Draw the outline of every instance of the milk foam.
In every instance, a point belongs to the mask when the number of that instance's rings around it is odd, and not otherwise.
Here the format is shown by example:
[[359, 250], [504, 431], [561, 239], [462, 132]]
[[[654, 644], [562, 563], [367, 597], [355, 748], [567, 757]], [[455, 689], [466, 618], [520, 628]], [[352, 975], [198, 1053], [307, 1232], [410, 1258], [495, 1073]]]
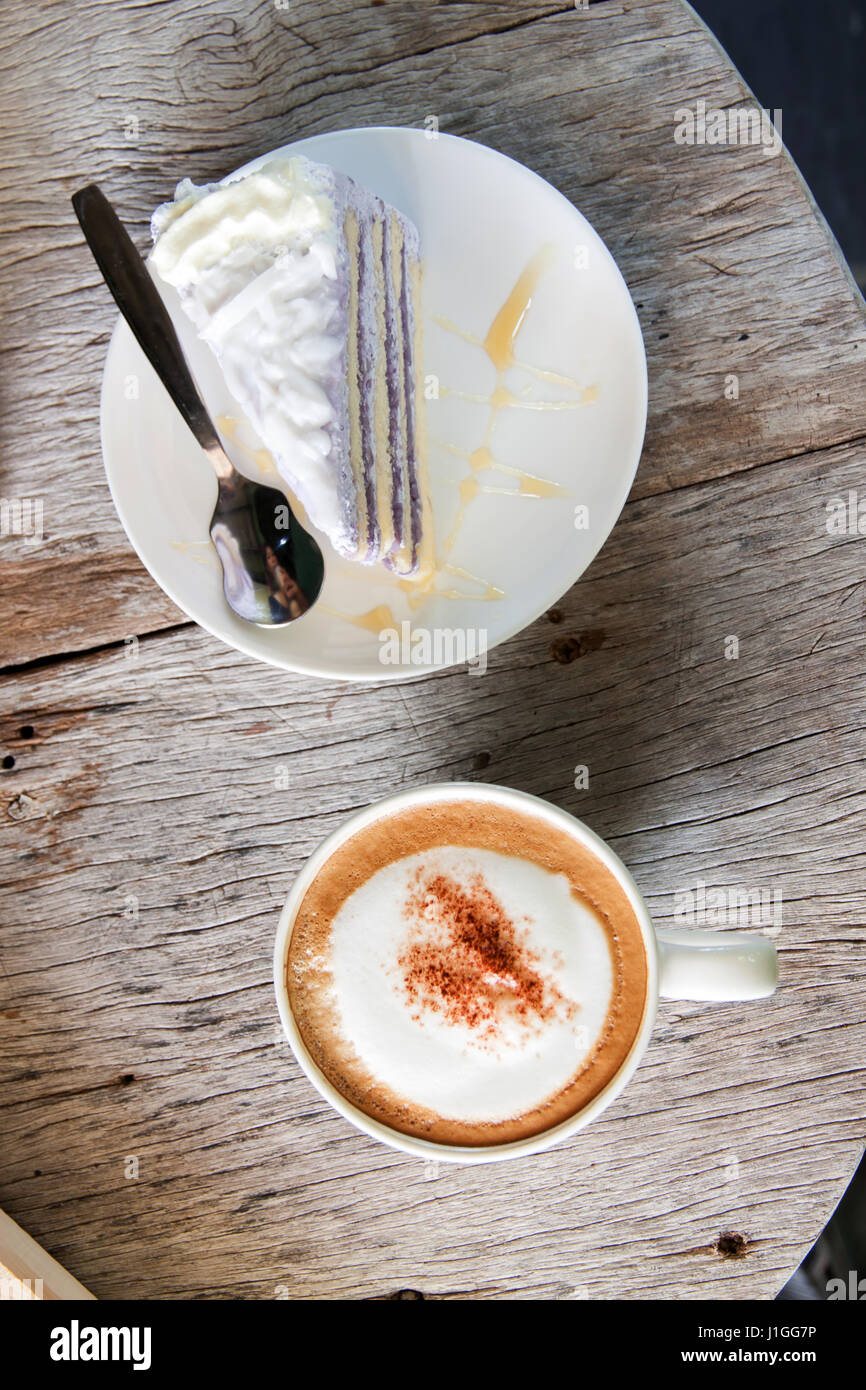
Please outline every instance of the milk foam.
[[[331, 924], [330, 947], [331, 994], [341, 1033], [370, 1075], [408, 1102], [456, 1121], [486, 1123], [500, 1121], [541, 1105], [573, 1080], [603, 1034], [613, 995], [614, 975], [608, 932], [589, 904], [574, 893], [568, 879], [526, 859], [479, 848], [443, 846], [407, 856], [377, 870], [342, 903]], [[481, 877], [513, 924], [523, 952], [561, 1003], [544, 1015], [522, 1018], [505, 1009], [492, 1032], [418, 1004], [407, 992], [404, 963], [408, 946], [418, 940], [419, 922], [406, 914], [405, 905], [418, 892], [419, 870], [422, 882], [439, 873], [468, 891]]]

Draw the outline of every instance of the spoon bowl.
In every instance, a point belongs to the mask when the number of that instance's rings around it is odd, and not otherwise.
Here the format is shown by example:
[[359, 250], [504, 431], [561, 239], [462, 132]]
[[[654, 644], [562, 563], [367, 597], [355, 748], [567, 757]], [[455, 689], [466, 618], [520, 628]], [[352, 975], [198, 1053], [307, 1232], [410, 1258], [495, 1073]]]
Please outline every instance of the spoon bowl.
[[288, 623], [303, 615], [318, 597], [324, 577], [324, 560], [316, 541], [300, 525], [282, 491], [249, 481], [233, 470], [231, 475], [219, 479], [218, 498], [209, 531], [222, 566], [226, 601], [240, 617], [264, 627]]

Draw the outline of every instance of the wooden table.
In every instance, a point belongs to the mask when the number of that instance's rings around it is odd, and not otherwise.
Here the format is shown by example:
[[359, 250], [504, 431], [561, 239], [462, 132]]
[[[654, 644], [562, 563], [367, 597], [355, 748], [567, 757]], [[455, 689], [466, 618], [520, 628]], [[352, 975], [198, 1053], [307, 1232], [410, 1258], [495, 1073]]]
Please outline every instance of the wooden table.
[[[751, 146], [684, 146], [673, 139], [677, 108], [754, 103], [727, 59], [687, 5], [660, 0], [594, 4], [334, 2], [37, 4], [16, 0], [5, 9], [3, 111], [4, 499], [43, 499], [44, 540], [2, 539], [4, 917], [0, 945], [0, 1204], [99, 1297], [369, 1297], [412, 1288], [432, 1297], [772, 1297], [802, 1258], [836, 1204], [860, 1157], [864, 1100], [864, 552], [858, 531], [829, 532], [827, 504], [865, 486], [864, 306], [792, 161]], [[234, 653], [185, 620], [141, 568], [116, 519], [100, 463], [97, 397], [113, 310], [72, 218], [68, 195], [93, 177], [102, 181], [144, 241], [147, 215], [184, 174], [208, 180], [289, 139], [354, 124], [423, 124], [432, 113], [444, 129], [491, 144], [549, 178], [589, 216], [616, 256], [638, 305], [649, 357], [651, 418], [632, 498], [599, 559], [553, 612], [493, 654], [483, 680], [457, 670], [405, 685], [358, 688], [278, 674]], [[318, 1099], [281, 1040], [269, 972], [274, 929], [287, 885], [314, 845], [350, 812], [400, 785], [463, 777], [506, 783], [544, 796], [590, 822], [628, 861], [660, 925], [697, 885], [780, 894], [781, 987], [774, 1001], [749, 1005], [663, 1004], [649, 1055], [623, 1098], [588, 1132], [543, 1156], [485, 1169], [429, 1168], [361, 1137]], [[575, 765], [589, 766], [589, 789], [574, 788]]]

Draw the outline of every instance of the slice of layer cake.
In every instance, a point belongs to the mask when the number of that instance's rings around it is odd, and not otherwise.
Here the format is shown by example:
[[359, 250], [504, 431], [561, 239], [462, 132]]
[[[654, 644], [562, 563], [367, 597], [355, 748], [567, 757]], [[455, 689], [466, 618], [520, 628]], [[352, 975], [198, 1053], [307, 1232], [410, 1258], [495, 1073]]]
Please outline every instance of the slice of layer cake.
[[418, 575], [428, 570], [432, 541], [416, 374], [419, 359], [416, 323], [421, 271], [417, 229], [396, 210], [346, 176], [324, 165], [298, 157], [267, 161], [257, 172], [220, 184], [197, 187], [187, 179], [178, 186], [174, 201], [159, 208], [153, 218], [153, 263], [161, 278], [177, 288], [185, 311], [219, 360], [228, 386], [315, 526], [327, 534], [338, 553], [366, 564], [381, 562], [401, 575]]

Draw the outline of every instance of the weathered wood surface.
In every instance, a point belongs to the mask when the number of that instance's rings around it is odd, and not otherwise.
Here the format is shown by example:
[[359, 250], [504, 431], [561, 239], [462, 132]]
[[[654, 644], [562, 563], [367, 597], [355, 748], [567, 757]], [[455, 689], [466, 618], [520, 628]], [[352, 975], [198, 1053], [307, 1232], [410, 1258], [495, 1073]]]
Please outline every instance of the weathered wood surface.
[[[827, 533], [826, 503], [863, 485], [864, 309], [787, 156], [675, 146], [673, 110], [701, 98], [721, 107], [748, 100], [738, 76], [685, 5], [447, 5], [257, 4], [237, 9], [181, 4], [9, 5], [3, 32], [3, 178], [4, 497], [44, 496], [47, 543], [4, 538], [2, 724], [5, 898], [0, 949], [0, 1204], [99, 1297], [379, 1296], [407, 1287], [442, 1296], [771, 1297], [801, 1259], [839, 1198], [861, 1152], [864, 1103], [864, 594], [860, 536]], [[68, 193], [91, 177], [102, 179], [142, 236], [147, 213], [184, 173], [210, 178], [287, 138], [352, 124], [419, 123], [432, 112], [443, 129], [485, 140], [536, 168], [575, 200], [610, 244], [641, 307], [650, 363], [650, 430], [634, 494], [602, 555], [550, 617], [493, 653], [485, 678], [454, 671], [401, 687], [352, 688], [272, 673], [223, 648], [179, 616], [137, 563], [114, 516], [98, 459], [98, 384], [112, 313], [68, 212]], [[396, 784], [469, 777], [502, 782], [544, 795], [589, 821], [629, 862], [660, 924], [672, 916], [675, 892], [703, 884], [779, 892], [782, 987], [773, 1002], [737, 1006], [663, 1004], [650, 1053], [623, 1098], [589, 1131], [544, 1156], [486, 1169], [429, 1169], [361, 1137], [319, 1101], [280, 1040], [269, 966], [278, 909], [293, 875], [322, 834]], [[575, 765], [589, 766], [589, 789], [574, 790]], [[739, 376], [739, 400], [723, 394], [729, 373]]]
[[[227, 9], [198, 3], [66, 4], [7, 5], [1, 41], [6, 78], [0, 100], [0, 145], [9, 174], [0, 188], [0, 212], [7, 235], [0, 282], [5, 313], [4, 487], [9, 495], [43, 496], [48, 543], [37, 552], [10, 537], [4, 542], [5, 584], [11, 611], [0, 663], [83, 649], [173, 624], [178, 612], [142, 572], [115, 517], [99, 464], [97, 386], [114, 313], [68, 205], [72, 191], [94, 177], [102, 180], [145, 246], [149, 214], [183, 175], [212, 178], [289, 139], [356, 124], [421, 124], [435, 113], [443, 130], [482, 140], [529, 164], [572, 198], [608, 242], [640, 307], [649, 356], [652, 402], [646, 450], [634, 494], [644, 496], [848, 440], [862, 433], [862, 305], [822, 224], [811, 214], [794, 166], [751, 147], [688, 147], [674, 143], [675, 111], [703, 97], [711, 106], [738, 105], [748, 99], [738, 76], [689, 10], [672, 3], [575, 7], [516, 4], [320, 4], [294, 0], [288, 12], [262, 2]], [[740, 378], [736, 411], [723, 393], [727, 374]], [[71, 582], [88, 597], [76, 606], [67, 602]], [[34, 581], [43, 599], [34, 611]]]

